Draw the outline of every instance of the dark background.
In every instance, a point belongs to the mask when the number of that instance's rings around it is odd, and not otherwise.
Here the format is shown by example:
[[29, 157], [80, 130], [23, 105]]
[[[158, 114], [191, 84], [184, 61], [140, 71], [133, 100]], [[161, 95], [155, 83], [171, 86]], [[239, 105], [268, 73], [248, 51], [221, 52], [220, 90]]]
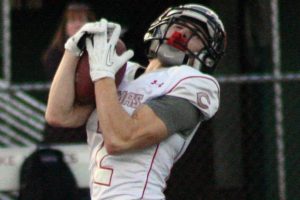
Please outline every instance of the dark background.
[[[42, 53], [50, 42], [55, 31], [64, 8], [68, 1], [53, 1], [44, 1], [43, 6], [37, 9], [28, 9], [25, 4], [20, 8], [12, 11], [12, 27], [13, 63], [13, 80], [16, 82], [31, 82], [35, 80], [42, 81], [44, 80], [40, 58]], [[172, 5], [177, 5], [193, 1], [171, 1], [167, 0], [161, 1], [151, 1], [131, 0], [127, 1], [113, 0], [107, 0], [105, 1], [84, 1], [89, 3], [97, 15], [98, 19], [102, 17], [119, 23], [128, 30], [124, 35], [123, 38], [128, 47], [135, 50], [135, 55], [134, 60], [145, 64], [147, 61], [144, 54], [143, 41], [144, 34], [151, 22], [163, 11], [168, 7]]]

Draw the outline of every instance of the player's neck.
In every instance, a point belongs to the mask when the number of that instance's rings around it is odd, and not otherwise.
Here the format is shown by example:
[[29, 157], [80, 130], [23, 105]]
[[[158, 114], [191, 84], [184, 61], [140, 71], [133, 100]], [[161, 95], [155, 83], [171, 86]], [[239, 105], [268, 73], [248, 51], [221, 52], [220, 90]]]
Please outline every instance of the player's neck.
[[163, 67], [161, 62], [157, 59], [154, 59], [150, 60], [150, 61], [146, 69], [145, 73], [151, 72], [162, 68]]

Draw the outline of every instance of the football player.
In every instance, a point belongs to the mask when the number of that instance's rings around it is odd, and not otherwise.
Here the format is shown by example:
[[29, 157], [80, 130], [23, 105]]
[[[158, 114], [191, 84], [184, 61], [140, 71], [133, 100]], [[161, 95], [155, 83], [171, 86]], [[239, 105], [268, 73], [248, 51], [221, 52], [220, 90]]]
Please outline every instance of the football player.
[[[51, 86], [46, 114], [46, 120], [52, 124], [62, 126], [79, 126], [86, 123], [88, 140], [88, 144], [90, 148], [90, 181], [91, 199], [96, 200], [116, 199], [127, 200], [157, 200], [166, 199], [163, 192], [172, 167], [177, 160], [183, 155], [201, 123], [211, 118], [218, 111], [220, 100], [220, 88], [216, 79], [211, 76], [224, 52], [226, 44], [226, 36], [223, 24], [215, 12], [205, 6], [194, 4], [188, 4], [168, 9], [152, 23], [144, 37], [144, 41], [149, 45], [148, 51], [149, 63], [144, 73], [135, 80], [134, 73], [139, 65], [128, 60], [133, 56], [133, 51], [129, 50], [119, 56], [115, 52], [114, 48], [120, 35], [121, 26], [103, 19], [98, 22], [87, 24], [66, 43], [64, 56]], [[94, 36], [86, 38], [86, 48], [89, 54], [90, 74], [95, 86], [96, 109], [91, 105], [77, 105], [74, 96], [74, 76], [77, 64], [81, 51], [76, 45], [86, 32]], [[119, 68], [127, 62], [127, 69], [125, 77], [117, 89], [115, 84], [114, 77]], [[111, 34], [107, 35], [107, 30], [112, 30]]]

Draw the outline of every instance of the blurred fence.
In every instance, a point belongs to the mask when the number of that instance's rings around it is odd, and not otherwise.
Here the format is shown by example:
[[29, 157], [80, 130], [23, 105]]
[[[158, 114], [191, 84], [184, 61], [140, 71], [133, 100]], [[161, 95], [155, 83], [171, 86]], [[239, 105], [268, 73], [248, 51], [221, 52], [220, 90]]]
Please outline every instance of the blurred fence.
[[44, 117], [45, 105], [37, 101], [22, 91], [18, 91], [10, 93], [4, 92], [2, 90], [0, 98], [0, 117], [1, 121], [0, 126], [0, 133], [1, 143], [0, 145], [5, 146], [14, 146], [16, 145], [21, 146], [32, 145], [42, 140], [42, 133], [44, 126]]

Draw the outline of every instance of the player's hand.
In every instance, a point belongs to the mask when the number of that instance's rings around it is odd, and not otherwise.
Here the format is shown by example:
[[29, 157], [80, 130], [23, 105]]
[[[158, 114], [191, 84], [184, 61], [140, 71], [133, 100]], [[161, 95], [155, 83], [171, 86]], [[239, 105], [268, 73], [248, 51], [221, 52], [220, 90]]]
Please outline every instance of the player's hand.
[[[118, 24], [107, 22], [104, 18], [100, 22], [102, 27], [107, 30], [94, 34], [93, 38], [86, 38], [86, 48], [88, 52], [89, 57], [90, 73], [91, 78], [94, 82], [102, 78], [109, 77], [114, 79], [116, 73], [134, 54], [132, 50], [128, 50], [119, 56], [116, 52], [115, 47], [118, 41], [120, 35], [121, 29], [120, 25]], [[108, 32], [112, 31], [110, 38], [108, 36]]]
[[103, 31], [100, 22], [95, 22], [91, 23], [87, 23], [80, 28], [76, 33], [67, 40], [64, 46], [66, 50], [70, 51], [72, 53], [76, 56], [81, 56], [82, 53], [84, 48], [85, 48], [85, 40], [86, 36], [100, 32], [102, 32]]

